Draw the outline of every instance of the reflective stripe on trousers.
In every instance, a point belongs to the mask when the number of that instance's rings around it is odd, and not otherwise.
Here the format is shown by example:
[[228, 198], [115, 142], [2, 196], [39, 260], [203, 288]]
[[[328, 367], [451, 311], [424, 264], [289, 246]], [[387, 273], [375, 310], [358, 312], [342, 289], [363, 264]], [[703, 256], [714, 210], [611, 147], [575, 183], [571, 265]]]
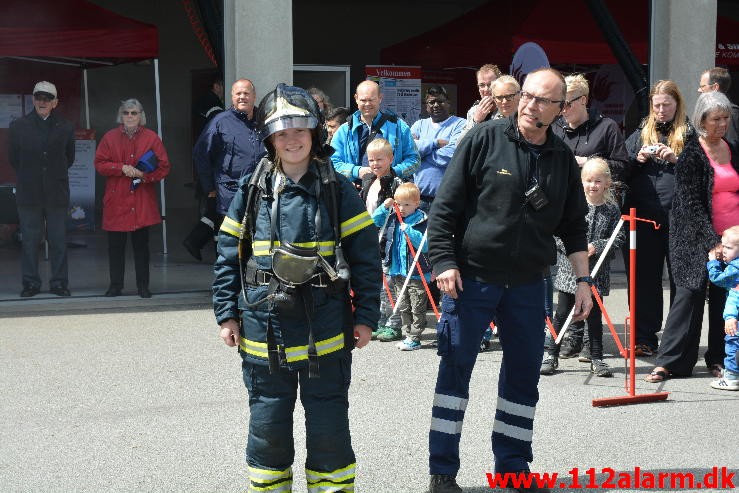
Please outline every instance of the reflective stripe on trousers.
[[[462, 279], [465, 287], [456, 301], [445, 295], [442, 301], [442, 316], [437, 326], [438, 353], [441, 357], [437, 378], [429, 437], [429, 456], [430, 474], [456, 475], [460, 467], [459, 444], [465, 412], [469, 396], [469, 383], [484, 332], [494, 314], [499, 323], [499, 336], [503, 352], [498, 385], [498, 398], [492, 437], [492, 446], [497, 472], [512, 472], [526, 470], [533, 459], [532, 449], [533, 421], [538, 395], [539, 370], [543, 354], [544, 333], [541, 329], [544, 318], [544, 285], [542, 280], [519, 286], [506, 287]], [[473, 398], [486, 399], [484, 394]]]
[[276, 493], [288, 493], [292, 491], [292, 468], [288, 467], [287, 469], [281, 470], [262, 469], [256, 467], [248, 466], [249, 484], [247, 491], [249, 493], [259, 493], [263, 492]]
[[329, 472], [323, 472], [306, 469], [306, 477], [308, 485], [308, 492], [313, 493], [354, 492], [354, 483], [356, 464], [353, 463], [348, 466]]

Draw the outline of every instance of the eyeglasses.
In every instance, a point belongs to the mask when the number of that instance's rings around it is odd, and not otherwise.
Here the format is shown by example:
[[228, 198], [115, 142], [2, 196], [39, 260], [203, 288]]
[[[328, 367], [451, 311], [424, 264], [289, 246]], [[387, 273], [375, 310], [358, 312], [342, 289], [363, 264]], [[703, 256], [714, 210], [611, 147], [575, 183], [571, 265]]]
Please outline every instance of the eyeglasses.
[[498, 96], [493, 96], [496, 102], [501, 103], [505, 101], [511, 101], [520, 93], [516, 92], [510, 94]]
[[123, 113], [121, 114], [126, 115], [137, 116], [139, 113], [139, 111], [131, 110], [132, 111], [125, 110], [121, 112]]
[[439, 105], [440, 106], [446, 103], [448, 101], [444, 100], [440, 100], [436, 99], [438, 100], [429, 100], [425, 103], [429, 106]]
[[709, 87], [713, 84], [700, 84], [699, 86], [699, 90], [701, 90], [705, 87]]
[[533, 99], [537, 106], [548, 106], [552, 104], [558, 104], [565, 103], [565, 100], [552, 100], [548, 98], [540, 97], [534, 95], [527, 92], [521, 91], [521, 100], [525, 103], [527, 103]]
[[570, 108], [574, 102], [584, 97], [584, 95], [581, 95], [569, 101], [565, 101], [565, 103], [564, 107], [566, 108]]

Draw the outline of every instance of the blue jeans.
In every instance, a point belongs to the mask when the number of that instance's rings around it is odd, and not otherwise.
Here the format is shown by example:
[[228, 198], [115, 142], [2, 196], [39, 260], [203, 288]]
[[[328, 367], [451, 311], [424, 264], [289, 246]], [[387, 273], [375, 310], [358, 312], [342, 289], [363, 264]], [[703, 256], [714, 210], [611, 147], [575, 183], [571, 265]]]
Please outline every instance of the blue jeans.
[[24, 287], [41, 288], [41, 279], [38, 268], [39, 258], [39, 247], [43, 238], [44, 220], [49, 248], [49, 257], [51, 266], [50, 287], [68, 287], [68, 267], [66, 243], [66, 235], [67, 207], [18, 206], [20, 229], [22, 244], [22, 259], [21, 263], [22, 275], [22, 283]]
[[726, 356], [724, 360], [724, 368], [729, 371], [735, 374], [739, 374], [739, 335], [732, 336], [726, 335], [725, 338], [725, 350]]
[[534, 411], [539, 397], [538, 391], [539, 369], [543, 354], [544, 334], [540, 327], [544, 316], [544, 283], [541, 279], [524, 285], [508, 287], [463, 279], [463, 289], [456, 300], [444, 295], [442, 302], [442, 316], [437, 326], [438, 353], [441, 357], [437, 378], [429, 437], [430, 474], [456, 475], [460, 467], [459, 446], [463, 420], [469, 394], [469, 383], [483, 333], [491, 318], [499, 321], [499, 339], [504, 353], [499, 374], [497, 407], [492, 433], [492, 447], [497, 472], [511, 472], [528, 470], [528, 463], [533, 460], [532, 445]]

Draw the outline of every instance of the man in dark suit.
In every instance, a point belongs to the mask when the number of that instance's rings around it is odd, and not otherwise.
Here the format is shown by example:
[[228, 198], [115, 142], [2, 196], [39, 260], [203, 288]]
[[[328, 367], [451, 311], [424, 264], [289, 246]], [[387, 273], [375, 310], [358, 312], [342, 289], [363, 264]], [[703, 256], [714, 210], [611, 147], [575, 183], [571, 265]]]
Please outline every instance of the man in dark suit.
[[69, 184], [68, 169], [73, 165], [75, 154], [74, 125], [52, 111], [58, 106], [57, 86], [44, 80], [36, 84], [33, 90], [34, 111], [11, 123], [9, 130], [9, 161], [17, 175], [16, 193], [22, 240], [22, 285], [21, 297], [30, 297], [40, 293], [41, 281], [38, 268], [39, 247], [45, 224], [51, 265], [50, 292], [59, 296], [70, 296], [68, 285], [68, 269], [66, 245], [66, 226], [69, 203]]

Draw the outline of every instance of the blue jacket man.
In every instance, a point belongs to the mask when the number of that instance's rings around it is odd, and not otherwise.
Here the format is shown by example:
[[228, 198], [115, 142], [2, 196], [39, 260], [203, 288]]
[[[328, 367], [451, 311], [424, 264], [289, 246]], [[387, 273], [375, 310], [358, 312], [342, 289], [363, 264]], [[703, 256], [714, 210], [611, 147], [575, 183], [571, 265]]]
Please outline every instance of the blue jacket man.
[[194, 146], [193, 155], [202, 189], [208, 196], [217, 198], [217, 213], [222, 216], [226, 215], [231, 201], [238, 187], [238, 182], [240, 178], [254, 169], [257, 163], [265, 154], [265, 148], [255, 132], [255, 124], [253, 117], [256, 94], [253, 84], [248, 79], [242, 79], [235, 82], [232, 87], [232, 107], [214, 117], [206, 127]]
[[366, 150], [367, 144], [376, 137], [381, 137], [389, 141], [393, 148], [394, 157], [392, 167], [397, 176], [405, 180], [409, 180], [419, 166], [420, 158], [408, 125], [393, 113], [388, 111], [380, 111], [382, 96], [379, 85], [373, 81], [364, 81], [357, 86], [355, 100], [359, 109], [337, 130], [330, 143], [336, 152], [330, 157], [336, 171], [358, 184], [365, 175], [371, 172], [367, 163]]

